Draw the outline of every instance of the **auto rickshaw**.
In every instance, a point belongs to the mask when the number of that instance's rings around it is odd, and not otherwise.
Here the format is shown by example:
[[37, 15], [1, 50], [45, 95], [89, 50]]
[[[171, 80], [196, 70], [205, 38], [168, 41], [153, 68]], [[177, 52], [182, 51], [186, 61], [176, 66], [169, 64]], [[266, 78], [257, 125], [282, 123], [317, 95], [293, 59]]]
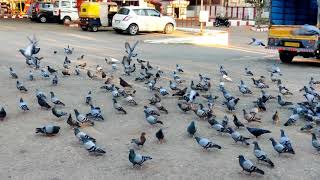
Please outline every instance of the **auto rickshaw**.
[[80, 26], [83, 31], [87, 31], [97, 32], [100, 27], [107, 27], [112, 25], [112, 20], [113, 16], [117, 13], [118, 7], [116, 3], [114, 2], [83, 2], [80, 7]]

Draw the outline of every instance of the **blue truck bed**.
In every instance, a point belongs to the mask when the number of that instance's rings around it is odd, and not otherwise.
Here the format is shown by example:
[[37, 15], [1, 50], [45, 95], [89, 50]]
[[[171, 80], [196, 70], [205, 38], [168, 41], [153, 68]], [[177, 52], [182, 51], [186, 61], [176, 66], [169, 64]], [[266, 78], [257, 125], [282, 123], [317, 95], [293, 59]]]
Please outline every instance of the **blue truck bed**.
[[273, 25], [302, 25], [306, 24], [313, 25], [317, 25], [318, 6], [317, 1], [318, 0], [271, 0], [270, 21], [272, 26]]

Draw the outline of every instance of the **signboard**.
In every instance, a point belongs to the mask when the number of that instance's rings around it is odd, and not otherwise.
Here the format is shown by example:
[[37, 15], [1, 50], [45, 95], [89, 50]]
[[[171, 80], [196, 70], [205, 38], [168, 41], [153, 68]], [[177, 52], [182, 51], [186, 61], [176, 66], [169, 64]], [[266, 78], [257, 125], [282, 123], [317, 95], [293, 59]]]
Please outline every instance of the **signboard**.
[[199, 16], [199, 22], [208, 22], [209, 20], [209, 11], [207, 11], [201, 10]]

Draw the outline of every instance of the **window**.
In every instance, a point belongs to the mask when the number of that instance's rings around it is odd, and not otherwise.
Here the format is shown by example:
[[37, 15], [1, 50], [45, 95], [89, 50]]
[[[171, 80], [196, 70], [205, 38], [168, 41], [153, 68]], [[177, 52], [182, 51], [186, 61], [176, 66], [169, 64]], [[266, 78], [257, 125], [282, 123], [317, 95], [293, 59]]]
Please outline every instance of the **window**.
[[59, 7], [59, 1], [55, 1], [54, 3], [54, 7], [57, 8]]
[[62, 1], [61, 3], [61, 7], [66, 7], [67, 8], [71, 7], [71, 5], [69, 1]]
[[149, 16], [160, 17], [160, 13], [157, 11], [153, 9], [147, 9], [147, 11], [146, 9], [147, 13]]
[[118, 12], [117, 14], [128, 15], [130, 11], [130, 10], [125, 8], [121, 8]]
[[145, 10], [143, 9], [135, 9], [132, 11], [136, 12], [134, 13], [140, 16], [147, 16], [147, 14]]

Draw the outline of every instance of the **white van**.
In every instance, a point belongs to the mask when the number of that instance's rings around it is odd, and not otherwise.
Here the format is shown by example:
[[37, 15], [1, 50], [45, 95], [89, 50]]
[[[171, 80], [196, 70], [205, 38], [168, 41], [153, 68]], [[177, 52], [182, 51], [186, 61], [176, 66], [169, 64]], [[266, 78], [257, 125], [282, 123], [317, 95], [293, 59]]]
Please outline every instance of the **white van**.
[[78, 11], [77, 7], [77, 3], [76, 0], [58, 0], [54, 2], [54, 7], [53, 12], [54, 16], [58, 16], [57, 17], [61, 22], [65, 23], [69, 23], [70, 21], [74, 21], [79, 19]]

